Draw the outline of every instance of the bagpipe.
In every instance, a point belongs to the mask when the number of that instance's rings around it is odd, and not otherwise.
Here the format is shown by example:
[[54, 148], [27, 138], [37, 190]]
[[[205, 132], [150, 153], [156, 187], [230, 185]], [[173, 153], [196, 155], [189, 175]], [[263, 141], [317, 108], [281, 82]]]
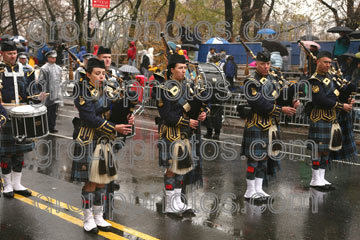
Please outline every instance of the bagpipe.
[[[236, 107], [236, 109], [240, 118], [245, 119], [249, 117], [247, 116], [250, 116], [252, 112], [252, 109], [250, 105], [246, 103], [247, 104], [238, 104]], [[245, 75], [249, 75], [248, 58], [249, 54], [253, 60], [256, 60], [256, 56], [255, 55], [250, 48], [246, 45], [242, 39], [239, 39], [244, 48], [247, 53], [247, 62], [245, 70]]]
[[249, 75], [249, 68], [248, 62], [248, 58], [249, 54], [250, 56], [253, 60], [256, 60], [256, 56], [255, 55], [252, 51], [244, 42], [240, 37], [239, 41], [240, 39], [240, 42], [243, 46], [247, 54], [247, 60], [246, 67], [244, 73], [245, 75]]
[[[103, 90], [106, 98], [111, 99], [110, 110], [110, 115], [108, 120], [115, 124], [128, 124], [128, 116], [138, 112], [137, 110], [135, 113], [135, 108], [138, 103], [138, 95], [137, 91], [132, 90], [132, 84], [126, 85], [125, 84], [124, 80], [120, 77], [112, 74], [111, 72], [107, 71], [107, 75], [116, 81], [107, 80], [103, 82]], [[64, 43], [63, 48], [68, 52], [72, 59], [85, 69], [84, 65], [68, 48]], [[127, 137], [131, 137], [135, 135], [135, 127], [133, 126], [131, 135]], [[116, 132], [116, 137], [126, 137]]]

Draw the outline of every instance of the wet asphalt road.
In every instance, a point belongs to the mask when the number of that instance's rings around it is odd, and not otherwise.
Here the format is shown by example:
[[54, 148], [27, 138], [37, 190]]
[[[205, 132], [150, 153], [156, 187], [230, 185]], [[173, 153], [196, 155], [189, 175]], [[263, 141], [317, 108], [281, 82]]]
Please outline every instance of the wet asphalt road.
[[[332, 171], [327, 172], [327, 179], [335, 184], [337, 189], [325, 194], [307, 187], [311, 177], [311, 171], [308, 158], [293, 157], [292, 161], [287, 155], [281, 162], [281, 170], [265, 190], [274, 196], [274, 203], [252, 205], [242, 199], [246, 188], [245, 177], [246, 161], [239, 159], [242, 129], [233, 127], [224, 127], [220, 141], [205, 141], [204, 150], [209, 159], [204, 161], [203, 173], [204, 177], [204, 187], [190, 195], [188, 201], [197, 211], [196, 217], [179, 219], [163, 215], [161, 211], [161, 203], [163, 184], [163, 172], [158, 166], [156, 143], [157, 130], [152, 117], [139, 116], [136, 121], [136, 136], [127, 140], [125, 149], [118, 154], [120, 191], [116, 192], [115, 210], [112, 221], [121, 225], [113, 229], [114, 235], [91, 236], [83, 232], [81, 225], [81, 215], [74, 208], [80, 206], [80, 198], [81, 184], [70, 183], [71, 159], [69, 155], [72, 136], [72, 118], [78, 114], [72, 106], [65, 106], [60, 109], [57, 124], [60, 133], [43, 138], [50, 144], [51, 150], [38, 143], [38, 156], [35, 151], [26, 155], [24, 175], [24, 185], [35, 191], [32, 197], [25, 199], [19, 196], [14, 199], [0, 199], [0, 239], [117, 239], [121, 236], [130, 239], [208, 239], [359, 239], [360, 231], [360, 200], [359, 183], [360, 165], [335, 164]], [[307, 136], [286, 134], [285, 139], [305, 139]]]

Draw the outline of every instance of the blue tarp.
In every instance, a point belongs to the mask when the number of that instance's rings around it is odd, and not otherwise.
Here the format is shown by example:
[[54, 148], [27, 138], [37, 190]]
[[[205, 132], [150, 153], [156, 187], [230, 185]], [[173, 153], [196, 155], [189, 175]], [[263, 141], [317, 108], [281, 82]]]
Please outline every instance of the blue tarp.
[[[233, 43], [229, 44], [201, 44], [199, 50], [199, 62], [205, 62], [207, 54], [211, 47], [215, 48], [216, 52], [220, 52], [221, 50], [225, 50], [228, 55], [233, 55], [237, 64], [246, 64], [246, 53], [244, 47], [239, 43]], [[299, 61], [300, 48], [297, 42], [290, 42], [291, 46], [291, 65], [299, 65], [300, 59]], [[321, 46], [321, 50], [332, 52], [333, 47], [336, 41], [315, 41]], [[249, 47], [254, 53], [256, 55], [258, 51], [262, 51], [261, 42], [254, 43], [246, 43]], [[359, 39], [356, 41], [351, 41], [349, 52], [353, 53], [357, 53], [360, 43]], [[249, 55], [249, 64], [252, 60]]]

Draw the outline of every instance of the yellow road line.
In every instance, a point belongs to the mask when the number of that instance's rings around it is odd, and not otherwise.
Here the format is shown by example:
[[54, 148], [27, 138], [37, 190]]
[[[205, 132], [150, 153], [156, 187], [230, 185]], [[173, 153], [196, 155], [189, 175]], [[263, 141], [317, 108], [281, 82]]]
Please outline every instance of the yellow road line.
[[129, 228], [120, 224], [117, 223], [109, 220], [107, 220], [113, 227], [125, 232], [126, 232], [130, 234], [141, 238], [147, 240], [159, 240], [159, 239], [146, 234], [140, 232], [131, 228]]
[[[15, 198], [21, 201], [37, 208], [44, 211], [56, 216], [62, 219], [79, 226], [83, 229], [83, 224], [82, 220], [79, 219], [62, 212], [58, 211], [57, 210], [53, 208], [38, 202], [32, 200], [32, 199], [16, 194], [14, 194], [14, 198]], [[126, 240], [126, 238], [120, 236], [114, 233], [110, 232], [105, 232], [99, 231], [98, 235], [102, 236], [108, 239], [115, 240]]]
[[[71, 205], [57, 200], [53, 198], [43, 195], [31, 189], [32, 193], [32, 196], [37, 197], [41, 199], [54, 205], [59, 206], [64, 209], [66, 209], [72, 212], [74, 212], [78, 214], [83, 215], [83, 213], [81, 209], [77, 207]], [[160, 240], [147, 234], [140, 232], [136, 230], [120, 224], [109, 220], [107, 220], [112, 226], [113, 227], [117, 229], [125, 232], [137, 237], [139, 237], [146, 240]]]

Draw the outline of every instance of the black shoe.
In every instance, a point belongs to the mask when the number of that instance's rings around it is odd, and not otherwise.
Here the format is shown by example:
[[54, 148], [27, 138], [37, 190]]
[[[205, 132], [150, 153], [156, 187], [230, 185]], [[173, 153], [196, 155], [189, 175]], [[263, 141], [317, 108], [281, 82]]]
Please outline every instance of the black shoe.
[[211, 139], [212, 137], [212, 135], [208, 134], [204, 135], [203, 137], [207, 139]]
[[87, 231], [84, 229], [85, 232], [93, 234], [98, 234], [99, 230], [97, 227], [95, 228], [94, 228], [89, 231]]
[[16, 193], [25, 197], [31, 196], [32, 192], [30, 190], [26, 189], [24, 190], [22, 190], [18, 191], [14, 190], [14, 193]]
[[51, 133], [58, 133], [58, 130], [56, 129], [52, 129], [48, 131]]
[[322, 192], [326, 192], [330, 190], [330, 187], [326, 185], [322, 186], [311, 186], [310, 184], [310, 187]]
[[3, 196], [7, 198], [14, 198], [14, 192], [6, 192], [8, 193], [3, 192]]
[[119, 191], [120, 189], [120, 184], [114, 182], [113, 185], [113, 190], [115, 191]]
[[98, 229], [105, 232], [110, 232], [112, 227], [110, 226], [103, 227], [101, 226], [97, 226]]
[[213, 139], [215, 140], [219, 140], [219, 134], [215, 134], [214, 136], [213, 134]]
[[195, 217], [196, 215], [194, 210], [192, 209], [187, 209], [189, 210], [185, 210], [183, 214], [184, 217]]

